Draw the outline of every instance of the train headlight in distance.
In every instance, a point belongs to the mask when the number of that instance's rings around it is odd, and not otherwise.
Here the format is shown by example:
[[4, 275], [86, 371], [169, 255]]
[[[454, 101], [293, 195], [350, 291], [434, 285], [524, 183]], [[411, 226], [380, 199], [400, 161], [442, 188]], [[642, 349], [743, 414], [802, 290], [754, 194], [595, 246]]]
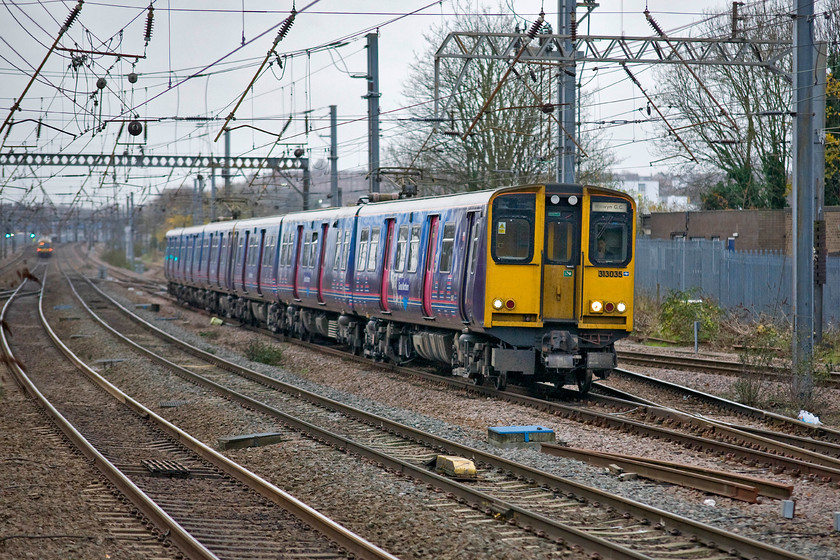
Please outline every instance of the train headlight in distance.
[[569, 205], [573, 206], [577, 204], [578, 200], [578, 197], [575, 195], [571, 195], [570, 197], [569, 195], [568, 201]]
[[502, 309], [504, 304], [503, 300], [499, 298], [495, 298], [492, 303], [493, 309], [496, 310], [500, 310]]
[[594, 313], [602, 313], [603, 311], [603, 304], [601, 301], [597, 300], [592, 300], [590, 303], [590, 311]]
[[621, 313], [624, 313], [626, 310], [626, 304], [623, 302], [619, 302], [616, 306], [617, 311]]

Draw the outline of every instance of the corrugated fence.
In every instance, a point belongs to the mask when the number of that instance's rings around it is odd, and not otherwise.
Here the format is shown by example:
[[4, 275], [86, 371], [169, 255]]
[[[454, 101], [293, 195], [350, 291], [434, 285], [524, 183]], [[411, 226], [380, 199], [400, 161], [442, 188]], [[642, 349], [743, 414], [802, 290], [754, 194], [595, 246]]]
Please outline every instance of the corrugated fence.
[[[776, 251], [729, 251], [723, 241], [709, 240], [666, 240], [639, 238], [636, 245], [636, 294], [664, 298], [672, 290], [687, 291], [697, 287], [703, 296], [710, 297], [726, 309], [741, 307], [757, 315], [762, 313], [774, 317], [784, 316], [790, 319], [792, 315], [793, 292], [792, 281], [792, 258]], [[840, 257], [827, 257], [827, 282], [823, 287], [823, 313], [825, 326], [840, 327]]]

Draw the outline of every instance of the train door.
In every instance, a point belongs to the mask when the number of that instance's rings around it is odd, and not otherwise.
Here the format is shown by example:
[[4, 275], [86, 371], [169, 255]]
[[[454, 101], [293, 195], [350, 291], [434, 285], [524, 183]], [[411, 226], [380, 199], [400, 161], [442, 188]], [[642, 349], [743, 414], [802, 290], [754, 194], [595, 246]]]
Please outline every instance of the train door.
[[429, 218], [430, 222], [427, 239], [425, 266], [423, 281], [422, 310], [425, 318], [433, 318], [432, 299], [432, 291], [434, 280], [433, 275], [436, 256], [436, 252], [439, 224], [439, 216], [435, 215]]
[[390, 273], [392, 265], [391, 250], [395, 225], [395, 218], [390, 218], [386, 220], [386, 235], [383, 253], [383, 264], [381, 276], [380, 293], [380, 308], [385, 313], [390, 313], [388, 302], [389, 293], [388, 290], [390, 279]]
[[459, 290], [460, 310], [461, 320], [466, 324], [470, 323], [472, 319], [472, 303], [474, 291], [474, 286], [475, 270], [477, 262], [477, 254], [480, 229], [477, 225], [477, 219], [478, 213], [474, 211], [467, 213], [467, 226], [465, 238], [466, 242], [463, 252], [461, 281]]
[[325, 263], [327, 242], [328, 224], [324, 223], [321, 227], [321, 243], [317, 267], [317, 299], [320, 305], [325, 303], [323, 296], [323, 279], [325, 267]]
[[299, 225], [297, 228], [297, 238], [295, 242], [295, 246], [293, 258], [293, 269], [292, 273], [293, 283], [293, 295], [295, 300], [300, 301], [298, 275], [300, 264], [301, 251], [303, 235], [303, 225]]
[[225, 288], [229, 290], [235, 289], [233, 284], [237, 249], [239, 245], [239, 231], [235, 230], [230, 237], [229, 242], [227, 264], [225, 279], [226, 284]]
[[580, 242], [581, 214], [579, 205], [571, 206], [567, 198], [556, 195], [547, 195], [546, 205], [543, 278], [543, 307], [542, 311], [543, 321], [573, 321], [575, 317], [576, 276], [580, 258]]
[[238, 267], [237, 272], [240, 284], [240, 288], [242, 292], [247, 292], [247, 279], [246, 275], [248, 260], [249, 247], [251, 236], [250, 230], [245, 230], [244, 238], [240, 238], [238, 253], [236, 264]]

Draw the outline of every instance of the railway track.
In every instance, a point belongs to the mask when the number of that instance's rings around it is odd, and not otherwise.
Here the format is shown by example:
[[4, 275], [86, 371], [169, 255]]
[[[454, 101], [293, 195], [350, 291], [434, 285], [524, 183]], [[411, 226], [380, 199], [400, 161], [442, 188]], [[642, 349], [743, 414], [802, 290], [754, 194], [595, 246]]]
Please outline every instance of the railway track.
[[43, 274], [44, 289], [39, 298], [13, 298], [4, 306], [3, 317], [19, 333], [12, 347], [3, 332], [4, 353], [29, 364], [26, 372], [19, 366], [13, 367], [20, 384], [41, 403], [71, 442], [100, 470], [112, 486], [131, 501], [151, 528], [149, 536], [173, 544], [188, 558], [263, 558], [266, 554], [280, 556], [293, 552], [304, 557], [393, 559], [393, 557], [321, 515], [270, 484], [221, 456], [116, 389], [68, 349], [48, 323], [43, 309], [60, 300], [52, 279]]
[[[706, 372], [723, 375], [740, 376], [749, 373], [758, 374], [769, 379], [785, 379], [791, 376], [790, 366], [769, 365], [759, 368], [750, 368], [739, 362], [705, 358], [697, 356], [676, 356], [625, 350], [617, 351], [618, 362], [627, 365], [633, 364], [647, 367], [677, 369]], [[840, 385], [840, 372], [830, 372], [819, 382], [831, 385]]]
[[[234, 370], [259, 384], [250, 390], [254, 396], [247, 400], [239, 380], [235, 381], [238, 390], [225, 394], [267, 414], [272, 414], [298, 429], [311, 429], [312, 417], [341, 414], [340, 420], [331, 422], [344, 430], [340, 435], [313, 431], [318, 438], [375, 460], [391, 469], [438, 488], [490, 516], [503, 516], [533, 532], [580, 545], [587, 550], [616, 557], [618, 552], [605, 547], [600, 535], [594, 541], [583, 540], [605, 532], [621, 546], [638, 550], [622, 552], [649, 558], [664, 557], [667, 551], [682, 550], [672, 558], [716, 558], [722, 551], [746, 558], [798, 557], [797, 555], [764, 545], [632, 502], [503, 460], [475, 449], [467, 448], [360, 411], [351, 409], [317, 395], [305, 394], [306, 402], [295, 403], [295, 416], [278, 408], [289, 409], [289, 396], [278, 394], [285, 391], [293, 397], [304, 396], [303, 391], [254, 372], [244, 371], [233, 364], [224, 364], [226, 370]], [[479, 484], [468, 484], [449, 480], [431, 472], [427, 465], [430, 459], [442, 452], [475, 458], [479, 472]], [[198, 366], [197, 371], [181, 371], [182, 375], [217, 390], [218, 377], [211, 383], [205, 366]], [[565, 526], [553, 519], [559, 510], [564, 512], [563, 519], [575, 520]], [[404, 448], [408, 455], [394, 456], [394, 448]], [[222, 364], [215, 356], [203, 355], [202, 359]], [[268, 397], [281, 403], [277, 406], [267, 405]], [[270, 387], [276, 395], [267, 395], [265, 387]], [[135, 333], [130, 336], [136, 340], [145, 335]], [[358, 433], [348, 429], [355, 423]], [[637, 539], [641, 536], [648, 541], [642, 544]], [[201, 354], [194, 349], [190, 349], [193, 356]]]

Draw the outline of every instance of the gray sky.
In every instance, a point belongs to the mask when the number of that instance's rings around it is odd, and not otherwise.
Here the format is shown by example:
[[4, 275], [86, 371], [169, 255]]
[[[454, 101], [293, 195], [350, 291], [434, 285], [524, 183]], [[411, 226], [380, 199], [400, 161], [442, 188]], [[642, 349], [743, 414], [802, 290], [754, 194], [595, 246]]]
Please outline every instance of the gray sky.
[[[90, 1], [85, 2], [80, 15], [59, 43], [59, 47], [139, 56], [146, 58], [92, 54], [73, 60], [68, 50], [55, 50], [23, 100], [11, 133], [2, 132], [4, 152], [75, 153], [144, 153], [148, 155], [224, 154], [223, 137], [214, 142], [225, 118], [248, 86], [293, 4], [289, 1], [155, 0], [152, 37], [147, 47], [144, 38], [149, 0]], [[338, 105], [340, 169], [367, 169], [366, 81], [350, 75], [366, 73], [365, 34], [379, 31], [383, 165], [394, 164], [383, 159], [397, 120], [406, 117], [402, 92], [410, 63], [428, 48], [423, 33], [455, 16], [452, 1], [404, 0], [312, 0], [297, 3], [298, 15], [287, 35], [275, 50], [283, 60], [282, 69], [274, 56], [236, 112], [237, 120], [229, 126], [251, 125], [232, 131], [232, 156], [279, 156], [301, 144], [315, 165], [329, 155], [329, 105]], [[75, 199], [94, 206], [122, 200], [132, 191], [140, 202], [165, 188], [193, 185], [185, 170], [117, 170], [106, 178], [83, 167], [5, 167], [0, 170], [0, 200], [69, 202]], [[0, 118], [6, 119], [76, 1], [3, 1], [0, 10]], [[674, 36], [699, 35], [695, 25], [710, 11], [728, 12], [732, 3], [710, 0], [602, 0], [581, 34], [647, 36], [652, 33], [642, 13], [646, 6], [664, 29]], [[590, 116], [595, 120], [633, 119], [645, 102], [619, 69], [602, 69], [586, 78], [586, 89], [595, 92]], [[654, 172], [650, 125], [609, 126], [603, 132], [622, 159], [619, 171]], [[556, 29], [558, 3], [535, 0], [503, 0], [488, 10], [515, 14], [523, 21], [533, 22], [543, 6], [548, 20]], [[122, 121], [135, 116], [148, 121], [148, 136], [118, 135]], [[278, 145], [274, 140], [291, 116], [291, 122]], [[139, 75], [134, 85], [126, 77], [131, 71]], [[650, 79], [651, 71], [639, 70], [640, 79]], [[108, 83], [102, 91], [96, 87], [99, 77]], [[479, 2], [460, 3], [478, 10]], [[201, 121], [184, 121], [183, 117], [200, 117]]]

